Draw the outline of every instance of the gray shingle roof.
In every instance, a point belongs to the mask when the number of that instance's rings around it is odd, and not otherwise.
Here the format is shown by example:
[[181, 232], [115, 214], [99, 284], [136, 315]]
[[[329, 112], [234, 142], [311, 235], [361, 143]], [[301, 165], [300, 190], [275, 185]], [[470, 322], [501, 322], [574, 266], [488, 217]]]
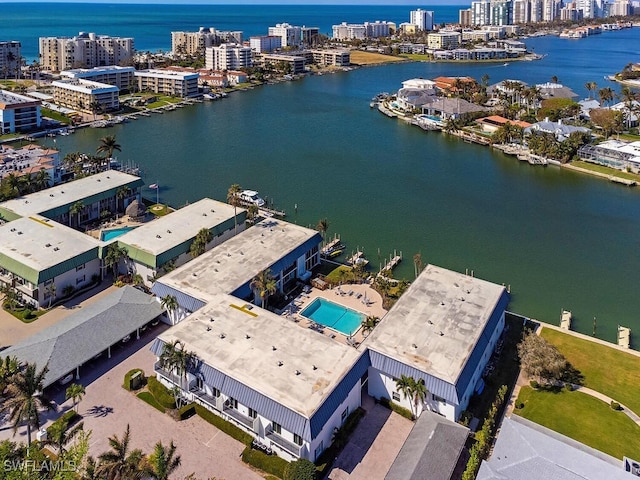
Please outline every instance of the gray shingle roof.
[[468, 429], [441, 416], [425, 410], [417, 421], [386, 476], [384, 480], [450, 480], [468, 436]]
[[629, 480], [634, 477], [623, 470], [621, 461], [546, 428], [515, 415], [510, 418], [504, 418], [491, 458], [487, 461], [483, 461], [476, 480], [527, 480], [532, 479], [561, 480]]
[[1, 352], [2, 357], [15, 356], [23, 362], [36, 363], [39, 369], [48, 364], [49, 370], [45, 378], [45, 388], [80, 365], [85, 363], [96, 355], [161, 314], [162, 308], [156, 299], [130, 286], [126, 286], [84, 307], [79, 311]]

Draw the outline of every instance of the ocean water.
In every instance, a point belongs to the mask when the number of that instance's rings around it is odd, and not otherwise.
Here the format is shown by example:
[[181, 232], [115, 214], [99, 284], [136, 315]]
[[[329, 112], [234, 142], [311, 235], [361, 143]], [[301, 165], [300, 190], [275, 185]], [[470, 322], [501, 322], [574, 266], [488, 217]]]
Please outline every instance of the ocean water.
[[[410, 6], [299, 5], [157, 5], [90, 3], [2, 3], [1, 8], [0, 40], [16, 40], [22, 42], [23, 56], [30, 62], [38, 58], [38, 38], [42, 36], [73, 36], [82, 31], [115, 36], [134, 37], [137, 51], [171, 50], [171, 31], [194, 31], [201, 27], [213, 27], [219, 30], [242, 30], [246, 39], [253, 35], [266, 35], [270, 26], [281, 23], [319, 27], [321, 33], [331, 35], [333, 25], [343, 22], [360, 23], [367, 21], [385, 20], [400, 23], [409, 21], [409, 12], [418, 7]], [[456, 22], [458, 18], [458, 10], [465, 6], [437, 6], [423, 7], [434, 11], [434, 18], [437, 23]]]
[[[602, 79], [637, 58], [640, 41], [640, 29], [635, 28], [574, 41], [550, 37], [528, 39], [526, 43], [545, 56], [541, 61], [500, 64], [403, 63], [312, 77], [233, 94], [226, 100], [201, 104], [115, 126], [111, 130], [89, 129], [55, 140], [63, 155], [73, 151], [94, 152], [102, 135], [115, 134], [122, 147], [120, 162], [140, 164], [146, 184], [159, 183], [160, 201], [180, 206], [206, 196], [224, 201], [229, 184], [237, 183], [260, 192], [288, 212], [287, 220], [311, 227], [326, 216], [330, 223], [328, 235], [341, 234], [348, 252], [362, 247], [374, 268], [395, 250], [402, 252], [405, 259], [395, 273], [398, 278], [413, 278], [413, 254], [420, 252], [423, 260], [512, 287], [512, 311], [557, 324], [563, 308], [573, 311], [575, 329], [591, 335], [593, 318], [597, 316], [597, 336], [614, 342], [618, 323], [640, 332], [640, 297], [637, 293], [640, 268], [640, 191], [554, 167], [533, 167], [485, 147], [465, 143], [453, 137], [419, 129], [388, 118], [369, 108], [370, 98], [382, 91], [396, 91], [406, 78], [469, 75], [478, 78], [487, 73], [492, 83], [508, 78], [534, 83], [547, 81], [554, 75], [580, 95], [586, 96], [585, 82], [596, 81], [600, 87], [615, 85]], [[173, 28], [180, 16], [172, 6], [177, 18], [151, 26], [155, 10], [126, 29], [119, 17], [111, 23], [123, 32], [79, 26], [106, 20], [73, 5], [55, 27], [60, 31], [93, 30], [97, 33], [128, 34], [137, 27], [136, 42], [148, 42], [149, 49], [169, 47], [169, 30], [203, 25], [250, 31], [240, 20], [241, 12], [252, 11], [256, 33], [270, 24], [282, 21], [323, 27], [339, 21], [391, 20], [404, 21], [411, 7], [305, 7], [309, 13], [324, 11], [326, 16], [287, 17], [301, 7], [211, 7], [212, 21], [202, 16]], [[155, 199], [156, 191], [144, 190], [144, 195]], [[15, 35], [23, 31], [14, 22]], [[140, 12], [149, 7], [133, 6]], [[23, 16], [22, 25], [31, 23]]]

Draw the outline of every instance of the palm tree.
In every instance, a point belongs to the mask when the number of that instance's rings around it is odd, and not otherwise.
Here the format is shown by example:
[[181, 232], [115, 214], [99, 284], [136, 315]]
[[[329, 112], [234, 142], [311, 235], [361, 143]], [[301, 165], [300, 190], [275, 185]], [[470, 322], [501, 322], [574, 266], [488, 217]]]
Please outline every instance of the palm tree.
[[194, 258], [202, 254], [206, 251], [206, 247], [209, 242], [213, 239], [213, 235], [208, 228], [202, 228], [197, 234], [192, 243], [190, 249], [190, 255]]
[[38, 372], [35, 364], [26, 364], [19, 372], [12, 376], [11, 382], [6, 389], [8, 397], [2, 406], [0, 413], [9, 413], [9, 419], [12, 424], [14, 434], [22, 423], [26, 421], [27, 431], [27, 443], [30, 447], [31, 441], [31, 431], [32, 427], [38, 430], [40, 426], [39, 410], [44, 409], [50, 411], [56, 409], [55, 404], [43, 393], [45, 377], [48, 371], [48, 367], [46, 366]]
[[559, 81], [558, 77], [555, 75], [553, 75], [550, 80], [551, 80], [551, 83], [557, 84]]
[[40, 190], [50, 187], [51, 177], [48, 171], [43, 168], [37, 172], [34, 180], [36, 188]]
[[262, 308], [265, 308], [269, 296], [276, 292], [277, 288], [277, 283], [269, 268], [261, 271], [251, 280], [250, 287], [253, 291], [258, 293], [262, 303]]
[[143, 453], [139, 448], [129, 452], [130, 434], [130, 427], [128, 423], [122, 441], [115, 435], [109, 438], [110, 450], [99, 455], [99, 463], [96, 469], [96, 473], [98, 478], [110, 480], [123, 480], [138, 479], [143, 477], [143, 472], [140, 467], [144, 457]]
[[597, 88], [597, 83], [592, 81], [591, 82], [587, 82], [585, 85], [585, 87], [589, 93], [589, 99], [593, 98], [592, 97], [592, 92], [595, 92]]
[[414, 408], [414, 414], [417, 418], [418, 414], [418, 406], [423, 405], [427, 396], [428, 392], [423, 378], [421, 378], [416, 381], [414, 380], [412, 387], [412, 396]]
[[[179, 340], [176, 340], [171, 343], [165, 343], [159, 359], [160, 366], [166, 371], [175, 373], [178, 377], [180, 381], [180, 387], [184, 389], [184, 382], [186, 379], [188, 371], [194, 368], [196, 361], [196, 357], [194, 353], [186, 350], [184, 343]], [[175, 389], [174, 393], [176, 404], [178, 403], [179, 389]]]
[[613, 91], [610, 87], [606, 87], [604, 88], [603, 88], [598, 91], [598, 95], [600, 99], [600, 103], [604, 105], [605, 104], [607, 104], [613, 100], [615, 96]]
[[176, 455], [176, 447], [172, 440], [168, 448], [160, 442], [156, 443], [154, 451], [147, 459], [147, 464], [146, 473], [155, 480], [168, 480], [170, 475], [181, 465], [181, 459], [180, 455]]
[[125, 186], [118, 188], [116, 192], [116, 197], [121, 203], [121, 208], [120, 210], [124, 212], [125, 211], [124, 200], [126, 198], [131, 194], [131, 190], [128, 186]]
[[105, 267], [112, 269], [112, 273], [115, 280], [119, 272], [119, 265], [122, 260], [126, 261], [129, 257], [128, 256], [128, 250], [124, 247], [119, 247], [117, 243], [113, 243], [109, 245], [108, 244], [106, 254], [104, 259]]
[[85, 207], [83, 202], [82, 201], [78, 201], [71, 205], [69, 211], [70, 227], [71, 225], [72, 217], [77, 214], [77, 226], [79, 226], [80, 222], [80, 218], [79, 218], [81, 213], [84, 209]]
[[74, 383], [67, 388], [65, 394], [65, 399], [72, 399], [74, 409], [77, 413], [77, 405], [82, 398], [85, 393], [84, 387], [80, 384], [76, 384]]
[[252, 224], [253, 224], [259, 213], [259, 209], [257, 205], [254, 204], [250, 204], [247, 208], [247, 219], [251, 225]]
[[49, 298], [49, 303], [48, 307], [50, 310], [53, 301], [56, 295], [57, 287], [53, 281], [45, 287], [45, 293]]
[[55, 422], [52, 426], [48, 428], [48, 438], [42, 443], [53, 446], [58, 450], [58, 457], [63, 457], [66, 452], [65, 448], [83, 429], [84, 425], [82, 421], [70, 430], [68, 422]]
[[20, 364], [17, 357], [6, 356], [0, 363], [0, 397], [2, 397], [6, 389], [11, 382], [14, 376], [19, 373], [20, 369]]
[[323, 240], [323, 244], [325, 243], [326, 239], [326, 233], [328, 230], [329, 226], [329, 222], [327, 218], [323, 218], [318, 221], [318, 223], [316, 226], [316, 230], [317, 230], [321, 233]]
[[161, 298], [161, 307], [166, 310], [173, 324], [177, 323], [175, 320], [174, 316], [177, 311], [179, 307], [179, 304], [176, 297], [173, 295], [167, 295]]
[[403, 398], [412, 398], [412, 385], [416, 381], [411, 377], [409, 377], [403, 374], [402, 374], [400, 378], [396, 379], [395, 384], [396, 382], [396, 390], [402, 394]]
[[96, 100], [94, 100], [88, 106], [93, 115], [94, 122], [96, 119], [96, 113], [100, 111], [102, 108], [102, 106], [100, 102]]
[[21, 183], [19, 177], [12, 172], [5, 177], [4, 181], [8, 188], [9, 192], [15, 196], [21, 196]]
[[362, 321], [361, 325], [362, 329], [362, 333], [367, 335], [376, 327], [379, 322], [379, 318], [375, 316], [370, 315], [366, 317], [366, 319]]
[[239, 195], [242, 190], [240, 184], [232, 184], [228, 190], [227, 197], [227, 202], [234, 207], [234, 235], [237, 234], [237, 207], [239, 204], [239, 199], [240, 201]]
[[104, 158], [112, 158], [114, 150], [121, 151], [121, 146], [117, 143], [115, 135], [110, 135], [100, 139], [100, 145], [96, 148], [96, 153], [100, 154], [104, 154]]
[[415, 278], [417, 278], [418, 274], [422, 271], [423, 264], [422, 257], [420, 251], [413, 256]]

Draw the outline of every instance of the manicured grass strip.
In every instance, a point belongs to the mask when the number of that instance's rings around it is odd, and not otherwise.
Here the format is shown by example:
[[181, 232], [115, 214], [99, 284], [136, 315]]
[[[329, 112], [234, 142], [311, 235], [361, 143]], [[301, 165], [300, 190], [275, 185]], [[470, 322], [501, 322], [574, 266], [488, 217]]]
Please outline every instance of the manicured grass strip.
[[626, 172], [616, 169], [592, 163], [581, 161], [571, 161], [571, 165], [588, 170], [612, 176], [630, 180], [640, 181], [640, 175], [635, 174]]
[[147, 380], [147, 386], [149, 391], [155, 399], [156, 403], [160, 404], [163, 408], [168, 409], [175, 409], [175, 399], [173, 395], [163, 384], [158, 381], [156, 377], [149, 377]]
[[597, 399], [576, 391], [572, 392], [562, 390], [557, 393], [549, 391], [538, 391], [528, 387], [523, 387], [520, 392], [517, 403], [524, 402], [524, 408], [515, 410], [516, 413], [528, 419], [612, 456], [620, 459], [624, 456], [634, 457], [640, 449], [640, 427], [622, 412], [612, 410], [609, 405]]
[[351, 64], [358, 65], [370, 65], [387, 63], [392, 62], [399, 62], [406, 61], [406, 59], [394, 56], [381, 54], [380, 53], [359, 51], [358, 50], [354, 50], [350, 52], [350, 60]]
[[571, 364], [584, 375], [584, 384], [589, 387], [618, 401], [640, 415], [640, 357], [567, 334], [547, 328], [543, 328], [541, 335], [548, 341], [555, 345]]
[[195, 409], [197, 414], [206, 421], [233, 438], [248, 446], [252, 444], [253, 437], [249, 434], [243, 431], [243, 430], [208, 410], [200, 405], [195, 405]]
[[146, 391], [143, 392], [137, 394], [138, 399], [139, 398], [158, 410], [163, 413], [165, 413], [165, 408], [159, 404], [150, 392]]

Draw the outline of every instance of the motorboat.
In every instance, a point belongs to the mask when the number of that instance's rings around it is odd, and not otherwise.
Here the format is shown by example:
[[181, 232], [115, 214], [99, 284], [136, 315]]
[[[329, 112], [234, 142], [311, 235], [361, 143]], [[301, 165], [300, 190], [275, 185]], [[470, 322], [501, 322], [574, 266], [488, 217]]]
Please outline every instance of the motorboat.
[[263, 207], [265, 205], [265, 201], [259, 196], [257, 191], [249, 190], [243, 190], [239, 196], [240, 200], [246, 203], [255, 205], [259, 207]]

